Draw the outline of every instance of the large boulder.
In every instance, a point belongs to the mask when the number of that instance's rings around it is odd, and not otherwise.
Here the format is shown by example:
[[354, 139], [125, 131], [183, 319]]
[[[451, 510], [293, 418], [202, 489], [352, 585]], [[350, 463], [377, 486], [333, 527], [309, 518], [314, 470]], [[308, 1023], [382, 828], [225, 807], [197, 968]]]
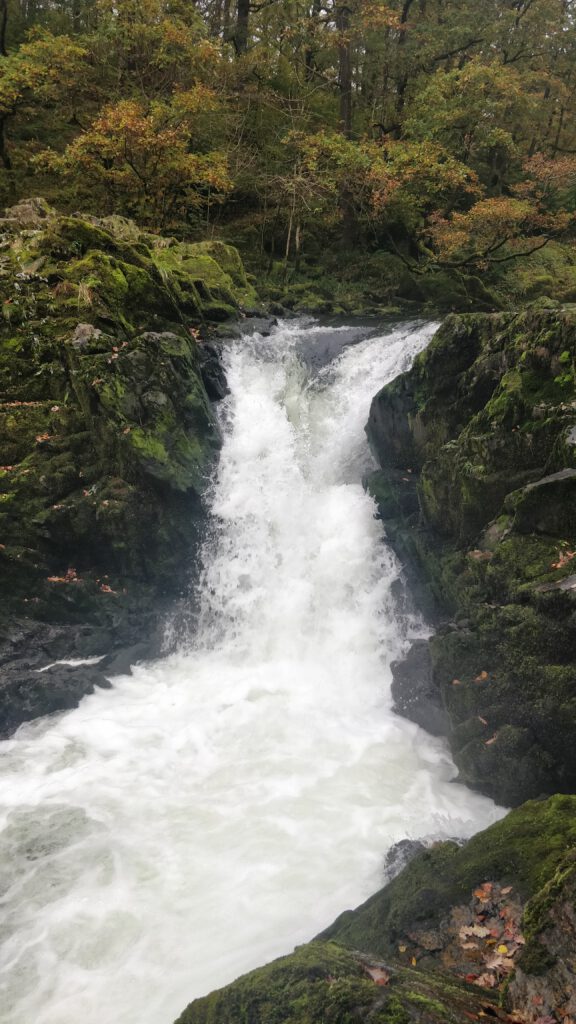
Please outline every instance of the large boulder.
[[462, 781], [511, 806], [541, 794], [576, 790], [576, 755], [573, 740], [576, 727], [576, 589], [570, 583], [575, 567], [576, 392], [574, 374], [576, 355], [576, 308], [554, 309], [535, 307], [520, 314], [450, 316], [412, 369], [384, 388], [373, 400], [367, 432], [382, 469], [368, 480], [390, 537], [406, 565], [423, 607], [441, 626], [431, 642], [432, 674], [431, 693], [439, 693], [449, 722], [447, 730]]
[[255, 302], [236, 251], [220, 243], [192, 245], [150, 235], [123, 218], [62, 217], [40, 200], [30, 200], [9, 211], [0, 223], [2, 254], [0, 261], [0, 563], [0, 657], [4, 665], [0, 689], [0, 736], [36, 714], [69, 706], [105, 678], [100, 668], [55, 669], [39, 675], [38, 669], [58, 659], [92, 657], [127, 646], [144, 656], [144, 648], [135, 647], [158, 636], [158, 619], [168, 605], [189, 588], [205, 517], [204, 494], [221, 441], [210, 399], [224, 395], [226, 387], [214, 347], [203, 344], [210, 324], [238, 315], [243, 301]]

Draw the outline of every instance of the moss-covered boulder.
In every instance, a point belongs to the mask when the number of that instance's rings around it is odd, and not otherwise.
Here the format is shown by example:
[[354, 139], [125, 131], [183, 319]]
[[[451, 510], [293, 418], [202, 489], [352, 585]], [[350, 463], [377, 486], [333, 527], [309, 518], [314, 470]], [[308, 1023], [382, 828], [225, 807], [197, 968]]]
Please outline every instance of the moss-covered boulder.
[[356, 910], [344, 913], [315, 941], [224, 988], [190, 1004], [176, 1024], [235, 1024], [244, 1020], [256, 1024], [351, 1024], [356, 1021], [377, 1021], [383, 1024], [449, 1024], [454, 1021], [493, 1019], [536, 1022], [545, 1016], [548, 1024], [565, 1019], [555, 1012], [565, 1006], [572, 1012], [574, 970], [572, 963], [576, 946], [573, 902], [576, 849], [576, 797], [558, 796], [546, 801], [530, 802], [461, 847], [455, 842], [440, 843], [418, 854], [396, 878]]
[[[508, 904], [518, 900], [521, 908], [551, 880], [568, 854], [576, 850], [576, 796], [558, 795], [546, 801], [530, 801], [461, 846], [454, 842], [438, 843], [416, 856], [396, 878], [356, 910], [345, 912], [320, 936], [381, 957], [399, 957], [409, 963], [412, 957], [431, 966], [445, 946], [450, 932], [477, 923], [473, 921], [457, 923], [468, 911], [469, 901], [484, 883], [507, 890]], [[494, 902], [478, 895], [477, 899], [488, 917], [487, 904]], [[455, 907], [462, 907], [462, 913], [454, 915]], [[472, 940], [493, 936], [476, 936], [472, 933]]]
[[[50, 676], [38, 676], [36, 669], [57, 658], [101, 654], [150, 634], [159, 609], [188, 588], [203, 520], [203, 495], [221, 440], [204, 381], [214, 397], [222, 393], [213, 350], [203, 342], [210, 324], [238, 314], [242, 303], [255, 301], [236, 251], [219, 243], [192, 245], [148, 235], [123, 218], [60, 217], [43, 202], [34, 201], [7, 213], [0, 225], [0, 565], [3, 586], [0, 601], [0, 650], [4, 688], [0, 688], [0, 735], [27, 718], [63, 705], [61, 698], [50, 704]], [[74, 704], [83, 690], [77, 679], [59, 688]], [[94, 684], [93, 673], [82, 670], [88, 690]], [[70, 626], [68, 651], [62, 634], [61, 625]], [[29, 659], [41, 632], [37, 658]], [[45, 625], [55, 627], [49, 640]]]
[[520, 314], [450, 316], [412, 369], [383, 389], [373, 400], [367, 434], [382, 468], [368, 482], [392, 540], [410, 570], [421, 604], [443, 624], [431, 645], [435, 685], [450, 721], [450, 741], [463, 781], [509, 805], [545, 793], [576, 790], [576, 756], [573, 740], [576, 724], [575, 486], [576, 473], [576, 308], [533, 307]]

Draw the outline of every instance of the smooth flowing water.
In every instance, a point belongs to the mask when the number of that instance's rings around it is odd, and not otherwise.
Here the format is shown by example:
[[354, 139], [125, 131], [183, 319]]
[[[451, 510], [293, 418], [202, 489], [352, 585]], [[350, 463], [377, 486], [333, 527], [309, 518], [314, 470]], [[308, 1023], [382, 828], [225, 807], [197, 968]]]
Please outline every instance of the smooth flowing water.
[[181, 651], [115, 681], [114, 688], [85, 698], [77, 710], [23, 727], [13, 740], [0, 744], [0, 895], [2, 911], [0, 1021], [16, 1024], [169, 1024], [190, 1000], [312, 937], [342, 910], [359, 903], [381, 884], [383, 856], [400, 838], [468, 836], [501, 816], [501, 809], [453, 782], [455, 771], [444, 744], [391, 713], [389, 665], [419, 624], [397, 609], [391, 589], [400, 572], [360, 479], [371, 463], [363, 431], [372, 394], [406, 367], [431, 336], [432, 326], [413, 324], [376, 333], [292, 323], [279, 326], [267, 340], [258, 336], [230, 344], [226, 356], [230, 395], [220, 408], [225, 441], [212, 499], [213, 524], [205, 546], [198, 629]]

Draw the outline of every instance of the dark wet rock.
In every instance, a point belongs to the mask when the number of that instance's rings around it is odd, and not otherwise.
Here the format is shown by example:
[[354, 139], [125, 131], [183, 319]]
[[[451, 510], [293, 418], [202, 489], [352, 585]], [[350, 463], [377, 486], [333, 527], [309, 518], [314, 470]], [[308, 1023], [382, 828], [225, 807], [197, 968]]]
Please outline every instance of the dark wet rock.
[[576, 683], [576, 621], [572, 578], [576, 545], [576, 449], [570, 441], [576, 419], [576, 388], [572, 369], [576, 355], [576, 310], [572, 308], [533, 308], [519, 314], [449, 316], [427, 350], [416, 359], [413, 369], [385, 387], [374, 399], [366, 432], [382, 468], [367, 481], [420, 606], [440, 628], [430, 644], [434, 687], [449, 717], [449, 739], [462, 781], [509, 805], [540, 794], [576, 790], [575, 714], [573, 696]]
[[142, 662], [156, 657], [160, 653], [161, 645], [160, 637], [155, 637], [126, 647], [105, 656], [99, 664], [100, 669], [105, 672], [107, 676], [130, 674], [132, 667]]
[[423, 852], [426, 847], [422, 841], [405, 839], [394, 844], [387, 853], [384, 862], [384, 872], [387, 882], [392, 881], [397, 875], [401, 873], [414, 857]]
[[234, 340], [259, 334], [265, 337], [270, 335], [274, 326], [277, 324], [277, 319], [272, 316], [255, 315], [243, 319], [236, 323], [227, 324], [218, 328], [215, 335], [221, 340]]
[[394, 710], [419, 725], [433, 735], [446, 736], [449, 730], [449, 718], [442, 704], [442, 698], [434, 677], [429, 641], [425, 639], [419, 639], [414, 641], [403, 659], [392, 664], [392, 695], [394, 699]]
[[569, 537], [576, 536], [576, 468], [566, 468], [529, 484], [519, 492], [513, 492], [506, 497], [505, 509], [514, 516], [513, 529], [520, 533], [530, 533], [545, 534], [557, 537]]
[[200, 352], [200, 371], [203, 383], [209, 398], [213, 401], [219, 400], [226, 396], [229, 390], [227, 384], [225, 372], [220, 357], [217, 346], [206, 342], [201, 345]]
[[67, 710], [76, 706], [85, 695], [91, 693], [97, 686], [107, 688], [111, 685], [105, 675], [95, 666], [86, 665], [76, 666], [62, 664], [47, 668], [43, 671], [24, 667], [17, 663], [13, 667], [3, 666], [2, 680], [0, 686], [0, 738], [7, 737], [24, 722], [45, 715]]

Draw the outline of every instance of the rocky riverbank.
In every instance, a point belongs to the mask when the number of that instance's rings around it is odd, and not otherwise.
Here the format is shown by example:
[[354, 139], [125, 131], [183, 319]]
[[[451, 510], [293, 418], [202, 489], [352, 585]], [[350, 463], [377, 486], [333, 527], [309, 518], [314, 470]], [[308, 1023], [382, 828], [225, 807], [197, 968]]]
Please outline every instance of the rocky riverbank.
[[574, 373], [576, 353], [576, 308], [531, 308], [520, 314], [450, 316], [412, 369], [374, 397], [368, 427], [369, 441], [383, 469], [368, 479], [390, 539], [405, 563], [422, 604], [441, 626], [431, 642], [428, 684], [423, 685], [423, 651], [413, 653], [416, 672], [404, 670], [394, 689], [399, 710], [427, 727], [443, 716], [461, 780], [509, 806], [545, 794], [576, 791], [576, 707], [574, 703], [576, 644], [576, 396]]
[[[0, 416], [2, 439], [0, 474], [0, 558], [2, 585], [0, 604], [0, 735], [7, 735], [24, 720], [73, 706], [96, 685], [108, 685], [105, 677], [160, 648], [162, 613], [189, 590], [193, 568], [189, 555], [201, 536], [204, 520], [203, 494], [219, 448], [219, 432], [210, 402], [225, 393], [225, 381], [209, 337], [213, 328], [253, 307], [256, 299], [236, 250], [220, 243], [186, 244], [140, 231], [132, 222], [119, 218], [61, 217], [41, 200], [30, 200], [9, 211], [0, 223]], [[106, 659], [89, 667], [47, 666], [62, 659], [96, 658], [106, 653]]]

